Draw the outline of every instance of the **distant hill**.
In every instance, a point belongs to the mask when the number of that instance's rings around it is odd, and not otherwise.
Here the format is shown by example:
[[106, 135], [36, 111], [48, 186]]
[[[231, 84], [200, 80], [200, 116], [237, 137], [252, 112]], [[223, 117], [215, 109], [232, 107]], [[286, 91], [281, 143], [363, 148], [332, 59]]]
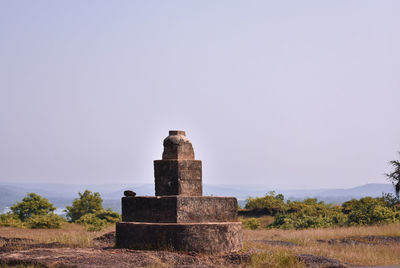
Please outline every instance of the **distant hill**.
[[291, 190], [282, 192], [286, 197], [294, 199], [305, 198], [310, 197], [317, 198], [321, 200], [336, 199], [341, 201], [344, 197], [347, 201], [352, 198], [359, 198], [367, 196], [376, 197], [382, 196], [382, 193], [394, 193], [394, 187], [390, 184], [384, 184], [372, 183], [359, 186], [353, 188], [343, 189], [325, 189], [308, 191], [306, 190]]
[[[121, 197], [123, 196], [123, 191], [128, 189], [134, 191], [140, 196], [150, 196], [154, 195], [154, 184], [89, 184], [85, 185], [69, 184], [0, 184], [0, 212], [23, 198], [27, 192], [34, 192], [47, 198], [58, 208], [62, 209], [71, 204], [73, 200], [78, 197], [78, 192], [82, 192], [86, 189], [100, 193], [104, 201], [103, 204], [105, 208], [110, 208], [120, 212]], [[392, 184], [375, 184], [368, 184], [346, 189], [325, 189], [283, 190], [275, 189], [275, 193], [282, 193], [286, 199], [295, 200], [301, 200], [309, 197], [314, 198], [330, 203], [340, 203], [354, 198], [358, 199], [365, 196], [379, 197], [384, 193], [394, 193]], [[273, 189], [268, 187], [235, 185], [213, 185], [205, 184], [203, 188], [204, 195], [223, 196], [234, 196], [238, 198], [239, 204], [244, 205], [245, 201], [249, 197], [258, 197], [263, 196]]]

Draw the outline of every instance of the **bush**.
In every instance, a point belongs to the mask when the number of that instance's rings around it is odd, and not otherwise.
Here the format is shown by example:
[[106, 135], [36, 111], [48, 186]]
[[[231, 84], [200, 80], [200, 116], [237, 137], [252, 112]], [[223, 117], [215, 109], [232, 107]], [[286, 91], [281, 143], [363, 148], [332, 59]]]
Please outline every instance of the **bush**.
[[323, 202], [319, 202], [315, 199], [307, 199], [302, 202], [298, 201], [292, 202], [288, 202], [288, 208], [287, 212], [278, 214], [275, 218], [275, 220], [272, 226], [284, 229], [289, 229], [318, 228], [336, 226], [341, 226], [345, 225], [348, 217], [341, 212], [341, 207], [339, 206], [328, 205]]
[[116, 222], [120, 221], [121, 217], [119, 213], [115, 212], [110, 209], [104, 210], [102, 204], [103, 201], [98, 192], [93, 193], [89, 190], [85, 190], [84, 194], [78, 193], [80, 197], [74, 200], [72, 206], [67, 206], [65, 211], [70, 222], [74, 222], [78, 223], [83, 224], [88, 231], [99, 231], [108, 225]]
[[[358, 200], [354, 199], [347, 201], [340, 205], [325, 204], [324, 202], [320, 202], [315, 198], [309, 198], [302, 201], [297, 201], [291, 202], [289, 199], [285, 204], [283, 195], [279, 194], [275, 196], [275, 192], [271, 192], [260, 198], [247, 198], [246, 209], [250, 209], [253, 212], [261, 212], [266, 215], [275, 215], [275, 221], [268, 227], [273, 227], [287, 229], [320, 228], [336, 226], [365, 225], [400, 222], [400, 199], [390, 194], [385, 194], [380, 198], [365, 197]], [[244, 228], [259, 228], [251, 225], [253, 220], [248, 219], [243, 221]]]
[[286, 210], [286, 206], [284, 200], [284, 196], [281, 194], [275, 195], [275, 192], [272, 191], [267, 194], [263, 197], [257, 198], [251, 198], [251, 197], [246, 200], [246, 203], [245, 208], [247, 209], [258, 210], [262, 210], [266, 211], [266, 215], [272, 215], [272, 216], [285, 211]]
[[121, 217], [119, 213], [115, 212], [110, 209], [108, 209], [99, 212], [95, 214], [97, 218], [101, 219], [102, 220], [106, 220], [107, 223], [115, 223], [121, 220]]
[[119, 213], [112, 211], [109, 209], [94, 213], [89, 213], [84, 215], [78, 220], [75, 222], [78, 223], [83, 224], [86, 230], [91, 231], [99, 231], [103, 229], [107, 226], [116, 222], [120, 221], [121, 217]]
[[30, 228], [35, 229], [41, 228], [46, 229], [57, 228], [61, 228], [62, 224], [66, 222], [66, 220], [62, 217], [58, 215], [54, 214], [49, 214], [47, 215], [35, 215], [31, 217], [27, 220], [27, 223]]
[[348, 225], [367, 225], [385, 223], [393, 223], [399, 221], [400, 215], [398, 211], [393, 207], [389, 206], [389, 203], [383, 198], [385, 197], [380, 198], [364, 197], [359, 200], [353, 199], [344, 203], [343, 204], [343, 212], [348, 214]]
[[392, 205], [393, 201], [389, 202], [385, 197], [380, 198], [364, 197], [359, 200], [355, 199], [346, 202], [341, 206], [328, 205], [323, 202], [318, 202], [317, 199], [307, 199], [301, 202], [299, 201], [292, 202], [288, 201], [286, 211], [276, 215], [274, 223], [269, 227], [274, 227], [286, 229], [320, 228], [336, 226], [353, 225], [368, 225], [386, 223], [400, 222], [400, 212]]
[[11, 207], [12, 212], [0, 215], [0, 226], [8, 226], [24, 228], [24, 227], [33, 228], [60, 228], [65, 219], [53, 213], [56, 208], [46, 199], [34, 193], [28, 193], [26, 197], [23, 198], [21, 202], [18, 202]]
[[107, 220], [98, 218], [96, 214], [90, 213], [85, 215], [84, 215], [77, 221], [76, 222], [84, 225], [85, 229], [88, 231], [99, 231], [106, 227], [107, 225]]
[[34, 193], [28, 193], [27, 196], [22, 199], [22, 202], [18, 202], [10, 208], [13, 213], [18, 216], [21, 221], [24, 221], [34, 215], [46, 215], [52, 212], [56, 209], [47, 199], [40, 196]]
[[24, 223], [21, 220], [18, 216], [18, 215], [11, 213], [0, 214], [0, 226], [11, 227], [17, 227], [21, 228], [25, 227]]
[[79, 220], [83, 216], [87, 214], [93, 214], [104, 210], [102, 204], [103, 201], [98, 192], [93, 193], [89, 190], [85, 190], [85, 191], [82, 195], [79, 191], [79, 198], [74, 199], [72, 206], [67, 206], [65, 212], [67, 212], [67, 217], [70, 222], [75, 222]]
[[254, 230], [259, 228], [261, 224], [261, 222], [256, 218], [247, 218], [249, 219], [244, 219], [242, 222], [243, 228], [246, 229]]

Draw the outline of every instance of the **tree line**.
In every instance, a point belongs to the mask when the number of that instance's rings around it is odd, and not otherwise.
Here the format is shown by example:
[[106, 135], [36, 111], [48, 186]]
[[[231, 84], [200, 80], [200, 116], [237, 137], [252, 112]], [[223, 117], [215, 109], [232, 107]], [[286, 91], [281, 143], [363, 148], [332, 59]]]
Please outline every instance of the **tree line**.
[[67, 206], [64, 211], [66, 214], [66, 218], [60, 216], [54, 213], [56, 208], [49, 200], [35, 193], [28, 193], [20, 202], [16, 202], [10, 209], [12, 211], [0, 215], [0, 226], [6, 226], [26, 228], [61, 228], [62, 225], [67, 222], [82, 224], [88, 231], [98, 231], [109, 225], [119, 221], [121, 218], [120, 214], [109, 209], [104, 209], [102, 205], [103, 201], [99, 193], [86, 190], [82, 193], [78, 193], [79, 197], [74, 199], [71, 206]]

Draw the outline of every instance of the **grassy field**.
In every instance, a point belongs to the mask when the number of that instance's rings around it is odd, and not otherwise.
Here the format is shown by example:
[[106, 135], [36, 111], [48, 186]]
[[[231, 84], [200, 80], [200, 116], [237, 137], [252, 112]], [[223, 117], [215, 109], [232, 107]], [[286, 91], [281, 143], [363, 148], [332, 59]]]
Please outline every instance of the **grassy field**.
[[102, 231], [98, 232], [89, 232], [84, 229], [82, 225], [71, 223], [64, 223], [61, 229], [26, 229], [10, 227], [0, 227], [0, 237], [13, 238], [22, 238], [31, 239], [39, 243], [52, 243], [56, 242], [67, 245], [70, 247], [92, 247], [94, 242], [93, 238], [97, 237], [109, 232], [115, 231], [115, 226], [111, 226]]
[[[361, 266], [384, 265], [400, 265], [400, 242], [382, 241], [386, 238], [379, 237], [396, 238], [400, 238], [400, 224], [391, 224], [389, 225], [376, 226], [354, 227], [330, 228], [322, 229], [288, 230], [273, 229], [267, 230], [244, 230], [245, 249], [252, 251], [257, 250], [263, 254], [268, 254], [272, 256], [285, 254], [288, 255], [309, 254], [331, 258], [339, 260], [344, 263]], [[262, 243], [266, 240], [269, 241], [279, 241], [288, 242], [287, 245], [274, 245]], [[372, 237], [377, 237], [381, 239], [373, 239]]]
[[[252, 254], [252, 261], [251, 266], [258, 267], [304, 267], [303, 263], [295, 257], [301, 254], [310, 254], [335, 259], [347, 264], [362, 266], [373, 265], [400, 265], [400, 224], [388, 224], [390, 225], [374, 226], [316, 229], [296, 230], [265, 229], [255, 230], [244, 230], [244, 251]], [[114, 231], [115, 227], [111, 226], [100, 232], [88, 232], [80, 225], [67, 223], [60, 229], [25, 229], [6, 227], [0, 227], [0, 237], [32, 239], [40, 243], [49, 243], [56, 242], [68, 245], [70, 247], [90, 247], [94, 245], [93, 239], [106, 233]], [[267, 217], [264, 221], [268, 221]]]

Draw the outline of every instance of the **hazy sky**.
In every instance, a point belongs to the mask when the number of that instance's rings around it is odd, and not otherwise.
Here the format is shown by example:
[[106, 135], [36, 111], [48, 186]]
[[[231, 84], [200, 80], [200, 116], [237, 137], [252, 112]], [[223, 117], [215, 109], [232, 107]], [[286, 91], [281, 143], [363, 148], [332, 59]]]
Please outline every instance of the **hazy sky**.
[[203, 182], [210, 184], [236, 184], [263, 185], [268, 188], [347, 187], [374, 182], [385, 183], [384, 173], [389, 171], [388, 161], [397, 158], [400, 145], [400, 1], [350, 1], [231, 1], [26, 1], [2, 0], [0, 4], [0, 182], [79, 183], [153, 183], [153, 160], [161, 158], [163, 140], [171, 129], [185, 130], [194, 147], [197, 159], [203, 160]]

